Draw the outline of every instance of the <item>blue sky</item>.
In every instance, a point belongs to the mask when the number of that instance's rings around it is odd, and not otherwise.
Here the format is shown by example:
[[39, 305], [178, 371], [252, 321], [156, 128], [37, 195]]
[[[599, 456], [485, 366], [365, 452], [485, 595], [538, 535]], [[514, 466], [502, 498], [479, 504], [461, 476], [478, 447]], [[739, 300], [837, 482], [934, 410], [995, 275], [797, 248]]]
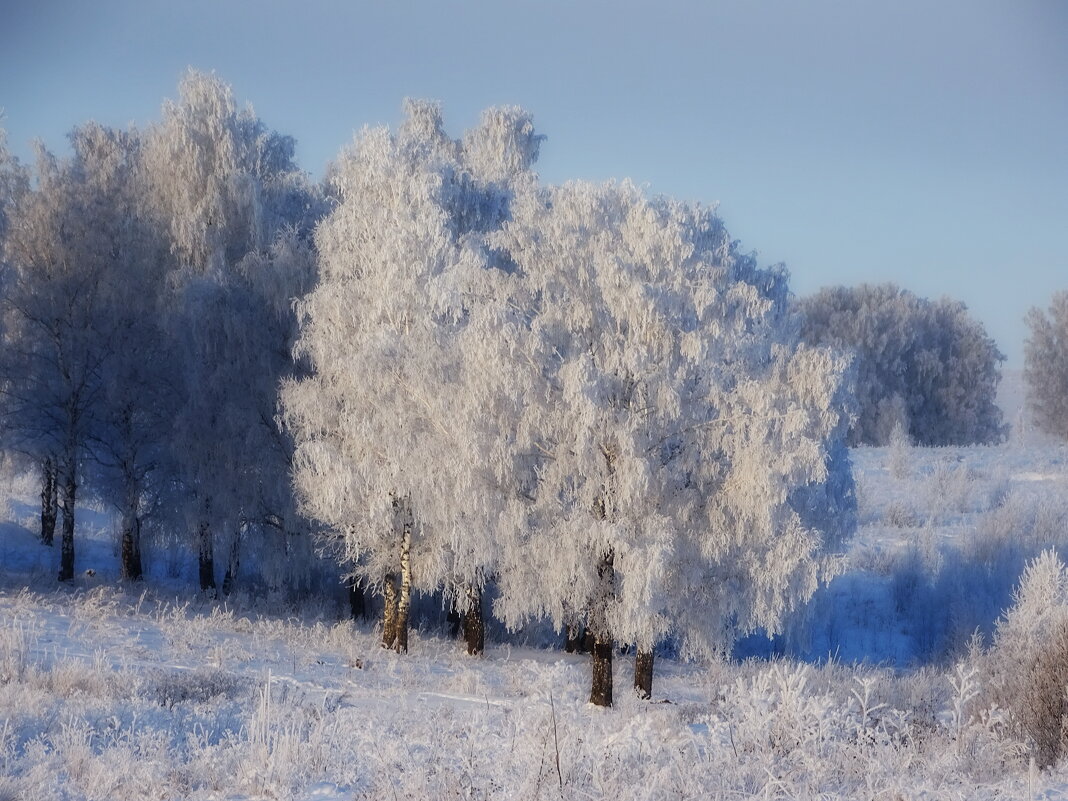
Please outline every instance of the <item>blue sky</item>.
[[67, 130], [88, 118], [115, 125], [151, 123], [187, 66], [216, 72], [274, 128], [297, 137], [300, 161], [314, 176], [364, 124], [396, 123], [403, 96], [439, 98], [456, 136], [489, 104], [516, 103], [531, 110], [546, 140], [539, 169], [545, 181], [630, 177], [653, 191], [719, 205], [729, 229], [765, 262], [786, 261], [799, 295], [829, 284], [894, 281], [926, 297], [948, 294], [967, 303], [1017, 368], [1022, 362], [1023, 314], [1068, 285], [1068, 2], [961, 0], [881, 2], [813, 0], [583, 1], [272, 2], [268, 0], [224, 0], [59, 2], [7, 3], [0, 13], [0, 103], [13, 149], [28, 158], [33, 136], [60, 150]]

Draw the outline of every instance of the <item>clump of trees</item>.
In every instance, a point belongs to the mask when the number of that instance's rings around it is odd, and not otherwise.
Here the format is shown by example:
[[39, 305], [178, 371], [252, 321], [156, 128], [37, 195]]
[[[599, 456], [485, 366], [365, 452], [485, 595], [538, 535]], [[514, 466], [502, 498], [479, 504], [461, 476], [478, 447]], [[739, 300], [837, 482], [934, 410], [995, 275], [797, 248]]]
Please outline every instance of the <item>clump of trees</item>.
[[650, 695], [654, 646], [672, 638], [690, 654], [717, 651], [737, 632], [777, 628], [786, 612], [815, 590], [823, 550], [841, 530], [835, 513], [850, 509], [852, 487], [841, 446], [849, 420], [847, 365], [842, 356], [797, 342], [788, 314], [786, 274], [740, 253], [713, 212], [664, 199], [648, 199], [631, 184], [541, 186], [531, 171], [540, 143], [528, 115], [517, 109], [493, 109], [459, 141], [445, 135], [437, 106], [412, 103], [401, 129], [363, 132], [334, 169], [340, 203], [317, 229], [321, 283], [300, 303], [301, 331], [296, 350], [309, 363], [309, 374], [282, 387], [283, 416], [297, 443], [293, 474], [304, 512], [339, 533], [357, 576], [384, 594], [384, 643], [405, 651], [410, 592], [439, 590], [477, 621], [484, 583], [496, 584], [495, 612], [509, 627], [548, 617], [560, 631], [583, 628], [593, 635], [591, 702], [612, 704], [612, 652], [622, 642], [638, 648], [636, 687]]
[[546, 618], [562, 633], [589, 632], [593, 640], [591, 702], [612, 704], [612, 654], [619, 644], [637, 648], [635, 687], [650, 697], [655, 648], [667, 642], [689, 655], [721, 652], [737, 634], [760, 628], [772, 633], [815, 590], [826, 553], [855, 525], [855, 500], [845, 441], [853, 410], [849, 360], [837, 351], [798, 339], [783, 268], [761, 268], [733, 242], [712, 210], [647, 195], [628, 182], [545, 186], [533, 170], [542, 141], [528, 112], [512, 107], [486, 110], [479, 124], [456, 140], [447, 134], [438, 105], [409, 101], [401, 127], [363, 130], [332, 166], [328, 186], [315, 185], [296, 167], [292, 140], [272, 131], [216, 77], [190, 71], [157, 123], [142, 131], [86, 125], [73, 132], [68, 158], [42, 152], [30, 171], [0, 147], [0, 234], [3, 238], [0, 393], [3, 446], [42, 471], [42, 540], [62, 513], [60, 580], [75, 576], [75, 502], [85, 487], [119, 511], [123, 577], [142, 578], [141, 534], [149, 526], [181, 533], [204, 592], [230, 591], [249, 552], [269, 586], [306, 587], [315, 544], [328, 547], [355, 590], [383, 597], [383, 645], [406, 652], [413, 592], [435, 593], [463, 619], [468, 652], [484, 649], [487, 588], [493, 587], [493, 613], [510, 628]]
[[222, 560], [223, 584], [229, 586], [237, 572], [242, 541], [251, 540], [263, 545], [261, 552], [287, 556], [293, 538], [302, 536], [304, 523], [295, 516], [287, 474], [292, 448], [274, 422], [278, 382], [297, 369], [290, 352], [296, 324], [291, 301], [314, 283], [315, 259], [309, 237], [324, 205], [319, 190], [295, 165], [293, 139], [270, 130], [250, 108], [238, 109], [229, 87], [213, 76], [191, 72], [180, 84], [178, 101], [164, 104], [162, 120], [147, 132], [143, 150], [147, 212], [168, 249], [169, 267], [162, 297], [176, 359], [175, 384], [184, 388], [171, 415], [172, 469], [181, 491], [176, 503], [194, 540], [201, 589], [215, 590]]
[[71, 155], [62, 159], [41, 149], [32, 171], [0, 151], [0, 231], [3, 235], [0, 379], [0, 430], [5, 448], [40, 466], [42, 477], [42, 541], [51, 544], [58, 508], [63, 513], [59, 580], [71, 580], [75, 566], [75, 503], [83, 486], [115, 507], [122, 519], [121, 573], [132, 580], [142, 577], [140, 538], [144, 525], [185, 530], [199, 555], [201, 587], [216, 588], [215, 540], [225, 542], [231, 580], [241, 539], [272, 536], [282, 541], [261, 550], [261, 564], [283, 565], [290, 576], [301, 561], [288, 558], [289, 539], [308, 536], [296, 516], [287, 473], [291, 446], [274, 421], [278, 380], [296, 369], [290, 349], [295, 320], [290, 301], [312, 283], [316, 265], [309, 234], [324, 206], [318, 188], [293, 165], [293, 140], [269, 131], [250, 109], [237, 110], [229, 87], [213, 76], [191, 71], [180, 83], [178, 102], [165, 104], [163, 120], [145, 131], [109, 129], [90, 122], [70, 133]]
[[1025, 363], [1024, 376], [1027, 386], [1027, 405], [1033, 422], [1041, 430], [1062, 439], [1068, 439], [1068, 291], [1053, 294], [1048, 311], [1032, 307], [1027, 317], [1030, 335], [1025, 344]]
[[916, 444], [931, 446], [980, 444], [1001, 441], [1007, 430], [995, 398], [1000, 375], [999, 364], [1005, 359], [980, 322], [971, 316], [964, 304], [950, 299], [926, 300], [893, 284], [827, 288], [798, 301], [802, 339], [809, 344], [842, 349], [855, 355], [856, 389], [859, 411], [849, 436], [850, 445], [887, 445], [896, 426], [902, 426]]

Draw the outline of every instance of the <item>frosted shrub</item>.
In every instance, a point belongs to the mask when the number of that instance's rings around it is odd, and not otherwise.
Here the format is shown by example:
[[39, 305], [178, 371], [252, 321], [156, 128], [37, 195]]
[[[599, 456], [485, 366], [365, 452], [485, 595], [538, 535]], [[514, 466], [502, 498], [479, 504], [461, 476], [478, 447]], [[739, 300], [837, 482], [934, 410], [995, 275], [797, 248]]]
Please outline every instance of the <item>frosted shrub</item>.
[[1030, 539], [1034, 543], [1063, 545], [1068, 542], [1068, 506], [1062, 499], [1059, 503], [1043, 503], [1034, 508], [1033, 528]]
[[72, 609], [73, 617], [77, 620], [91, 626], [98, 627], [104, 625], [106, 619], [114, 615], [124, 594], [121, 589], [110, 586], [102, 585], [93, 588], [84, 593], [80, 593], [73, 598]]
[[1017, 553], [1028, 546], [1035, 531], [1036, 511], [1032, 502], [1018, 495], [1012, 495], [1000, 506], [983, 514], [977, 522], [975, 534], [964, 543], [964, 553], [967, 558], [991, 572], [1004, 565], [1007, 558], [1015, 562]]
[[915, 528], [918, 524], [918, 519], [915, 513], [908, 506], [901, 502], [892, 502], [886, 509], [884, 516], [884, 520], [887, 525], [896, 528]]
[[54, 695], [62, 698], [89, 697], [119, 698], [129, 694], [132, 685], [121, 680], [120, 676], [108, 668], [103, 652], [98, 651], [91, 661], [75, 658], [64, 658], [48, 668], [41, 671], [39, 677], [44, 688]]
[[994, 619], [1012, 602], [1014, 589], [1029, 560], [1035, 558], [1044, 548], [1064, 546], [1068, 533], [1068, 527], [1064, 509], [1057, 503], [1039, 502], [1024, 494], [1015, 491], [1000, 505], [981, 514], [974, 523], [974, 530], [961, 545], [960, 557], [946, 562], [936, 584], [936, 593], [943, 599], [941, 615], [948, 621], [951, 641], [960, 642], [978, 627], [985, 632], [992, 631]]
[[1068, 744], [1068, 616], [1068, 570], [1055, 551], [1047, 550], [1027, 566], [1014, 597], [1015, 603], [998, 622], [994, 642], [987, 664], [993, 702], [1009, 710], [1013, 727], [1029, 741], [1038, 764], [1043, 767], [1051, 766], [1063, 755]]
[[1068, 700], [1065, 695], [1068, 688], [1068, 621], [1060, 621], [1048, 642], [1039, 647], [1027, 669], [1018, 678], [1023, 684], [1014, 709], [1024, 729], [1034, 744], [1037, 762], [1042, 766], [1052, 765], [1063, 755], [1068, 744]]
[[713, 712], [708, 726], [711, 737], [722, 742], [718, 756], [726, 782], [748, 795], [768, 794], [772, 797], [815, 798], [831, 786], [844, 797], [872, 797], [901, 788], [902, 780], [919, 755], [907, 712], [891, 708], [882, 698], [878, 674], [841, 671], [833, 666], [821, 672], [805, 665], [782, 664], [763, 669], [748, 679], [740, 678], [724, 691], [725, 699], [720, 709]]
[[188, 672], [147, 674], [143, 694], [154, 698], [161, 706], [170, 708], [183, 702], [206, 703], [222, 698], [232, 699], [247, 695], [251, 690], [248, 682], [228, 672], [210, 669], [199, 669]]
[[977, 512], [977, 488], [975, 484], [977, 477], [966, 463], [943, 460], [936, 468], [930, 478], [931, 508], [936, 509], [944, 509], [960, 513]]
[[911, 473], [912, 443], [904, 424], [899, 421], [894, 427], [890, 435], [888, 452], [890, 471], [894, 478], [901, 479], [907, 479]]
[[[118, 801], [179, 797], [181, 789], [173, 784], [174, 776], [167, 768], [168, 763], [159, 757], [167, 751], [166, 737], [159, 731], [132, 732], [94, 725], [81, 716], [70, 716], [48, 732], [27, 742], [23, 747], [22, 760], [26, 767], [25, 771], [14, 771], [10, 785], [14, 798], [79, 798]], [[0, 799], [6, 798], [2, 795], [4, 785], [0, 782]]]
[[197, 651], [205, 644], [208, 633], [221, 628], [232, 631], [248, 630], [249, 622], [244, 619], [236, 619], [233, 611], [227, 608], [213, 607], [208, 615], [190, 611], [190, 603], [175, 605], [160, 611], [159, 616], [161, 627], [169, 647], [178, 653]]
[[1004, 505], [1011, 496], [1011, 483], [1008, 475], [1003, 468], [998, 468], [994, 473], [986, 490], [986, 506], [987, 510], [991, 510], [996, 509]]
[[0, 685], [12, 682], [19, 682], [23, 680], [27, 666], [28, 656], [28, 637], [26, 625], [17, 619], [13, 619], [5, 625], [0, 628]]
[[777, 760], [787, 759], [804, 749], [821, 750], [822, 741], [828, 734], [824, 720], [835, 707], [835, 702], [827, 696], [807, 692], [811, 668], [804, 665], [775, 665], [771, 670], [762, 672], [748, 682], [742, 679], [737, 681], [725, 706], [725, 713], [732, 724], [734, 743], [740, 754], [761, 754]]

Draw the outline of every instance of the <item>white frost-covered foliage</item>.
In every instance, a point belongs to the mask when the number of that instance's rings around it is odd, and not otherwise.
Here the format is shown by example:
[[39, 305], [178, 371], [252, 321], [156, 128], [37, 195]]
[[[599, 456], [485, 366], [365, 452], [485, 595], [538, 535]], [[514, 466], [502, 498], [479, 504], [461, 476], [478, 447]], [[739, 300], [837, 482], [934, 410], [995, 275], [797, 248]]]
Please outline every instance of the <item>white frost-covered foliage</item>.
[[[12, 215], [18, 202], [29, 190], [29, 172], [14, 156], [7, 147], [7, 132], [0, 127], [0, 297], [6, 297], [17, 275], [8, 263], [9, 257], [5, 250]], [[5, 435], [8, 431], [9, 421], [4, 411], [7, 405], [6, 387], [17, 374], [16, 365], [6, 358], [0, 356], [0, 445], [5, 445]], [[0, 338], [4, 337], [7, 329], [11, 322], [9, 315], [11, 310], [5, 304], [0, 310]]]
[[[171, 322], [181, 355], [185, 393], [173, 424], [179, 476], [187, 493], [186, 524], [199, 530], [204, 586], [210, 585], [214, 531], [230, 544], [230, 569], [236, 568], [237, 537], [254, 533], [269, 537], [300, 532], [287, 477], [291, 446], [274, 425], [277, 383], [295, 369], [290, 353], [296, 322], [290, 303], [313, 283], [315, 267], [309, 232], [321, 207], [316, 190], [294, 164], [294, 141], [269, 130], [250, 109], [238, 110], [229, 87], [213, 76], [190, 71], [179, 85], [179, 100], [164, 105], [163, 120], [149, 131], [143, 155], [156, 217], [167, 232], [173, 257]], [[293, 553], [284, 540], [266, 551], [292, 564]]]
[[226, 273], [250, 251], [270, 248], [278, 231], [291, 224], [306, 227], [315, 223], [316, 205], [310, 202], [306, 176], [294, 166], [294, 139], [269, 130], [250, 107], [238, 109], [229, 86], [213, 75], [190, 70], [179, 84], [179, 100], [164, 103], [162, 121], [152, 128], [145, 144], [144, 161], [162, 221], [169, 228], [172, 248], [181, 266], [199, 275]]
[[814, 591], [822, 548], [852, 527], [852, 486], [842, 442], [848, 419], [844, 361], [825, 350], [796, 344], [787, 316], [785, 272], [761, 269], [736, 250], [715, 214], [663, 199], [649, 200], [631, 184], [574, 184], [542, 190], [529, 170], [538, 146], [527, 116], [517, 110], [493, 110], [459, 143], [445, 136], [437, 106], [410, 102], [400, 131], [365, 130], [334, 168], [341, 203], [317, 231], [321, 284], [301, 302], [302, 326], [298, 349], [312, 373], [283, 387], [284, 416], [297, 441], [294, 477], [305, 513], [334, 529], [357, 573], [375, 585], [399, 571], [405, 559], [396, 504], [410, 504], [412, 585], [457, 596], [496, 573], [498, 614], [510, 626], [547, 615], [559, 628], [587, 623], [601, 635], [651, 648], [665, 638], [678, 637], [692, 654], [721, 648], [728, 630], [775, 629], [783, 614]]
[[850, 434], [850, 444], [886, 445], [895, 426], [901, 423], [916, 444], [936, 446], [998, 442], [1005, 434], [1001, 411], [994, 401], [1003, 357], [979, 321], [970, 316], [962, 303], [945, 298], [932, 302], [891, 284], [827, 288], [798, 302], [802, 323], [802, 339], [813, 345], [832, 347], [855, 353], [859, 414]]
[[1053, 294], [1048, 312], [1035, 308], [1031, 309], [1027, 317], [1031, 332], [1025, 346], [1025, 367], [1024, 374], [1027, 385], [1027, 402], [1035, 424], [1043, 431], [1063, 439], [1068, 439], [1068, 291]]
[[127, 180], [137, 148], [136, 138], [89, 123], [71, 133], [72, 156], [60, 160], [40, 147], [31, 190], [22, 192], [9, 211], [4, 251], [11, 270], [3, 288], [4, 338], [0, 357], [7, 380], [3, 382], [3, 416], [9, 445], [41, 461], [51, 459], [58, 470], [64, 523], [60, 579], [71, 579], [74, 567], [74, 509], [77, 489], [85, 477], [85, 458], [111, 422], [110, 405], [116, 386], [108, 380], [115, 377], [131, 316], [130, 288], [136, 283], [144, 254], [151, 251], [146, 234], [131, 216]]
[[172, 340], [163, 321], [163, 300], [166, 294], [167, 243], [162, 231], [154, 225], [146, 207], [145, 178], [140, 162], [141, 138], [137, 131], [120, 131], [89, 123], [73, 131], [72, 140], [81, 170], [99, 198], [90, 213], [92, 225], [107, 236], [108, 246], [101, 256], [105, 279], [97, 293], [104, 307], [101, 316], [108, 321], [108, 339], [101, 344], [108, 357], [99, 365], [101, 392], [93, 398], [95, 424], [90, 445], [96, 467], [90, 479], [95, 491], [121, 513], [125, 578], [141, 577], [139, 546], [141, 525], [159, 511], [170, 493], [170, 425], [177, 407], [179, 377]]
[[437, 105], [408, 101], [405, 122], [395, 134], [384, 128], [364, 130], [333, 168], [340, 203], [315, 233], [320, 257], [320, 285], [298, 305], [303, 323], [296, 353], [309, 364], [310, 375], [282, 387], [283, 416], [297, 443], [293, 474], [304, 512], [332, 529], [343, 543], [346, 560], [374, 587], [402, 567], [396, 505], [409, 506], [413, 517], [411, 563], [413, 586], [426, 590], [441, 587], [463, 605], [465, 587], [480, 588], [495, 564], [497, 531], [516, 527], [507, 520], [513, 482], [511, 439], [518, 398], [504, 388], [513, 365], [500, 329], [515, 312], [500, 301], [511, 278], [508, 263], [482, 245], [481, 234], [506, 219], [513, 185], [527, 180], [540, 143], [527, 114], [517, 109], [493, 109], [459, 142], [446, 136]]
[[[814, 590], [824, 531], [805, 525], [797, 511], [799, 489], [852, 481], [827, 469], [849, 469], [838, 448], [848, 420], [842, 398], [844, 363], [828, 351], [793, 344], [785, 316], [786, 275], [777, 269], [761, 270], [734, 248], [721, 223], [711, 212], [664, 200], [648, 200], [632, 184], [575, 184], [523, 193], [494, 245], [508, 252], [520, 276], [530, 323], [517, 333], [516, 357], [529, 365], [516, 392], [522, 403], [517, 449], [533, 460], [532, 526], [509, 547], [500, 575], [501, 595], [495, 611], [512, 625], [544, 614], [560, 628], [585, 621], [598, 636], [651, 647], [667, 637], [677, 637], [692, 654], [722, 648], [726, 629], [775, 628], [783, 613]], [[813, 490], [812, 507], [828, 492]]]
[[2, 245], [6, 238], [10, 225], [10, 217], [18, 200], [29, 190], [29, 172], [7, 148], [7, 131], [0, 127], [0, 289], [5, 279], [4, 268], [6, 264]]
[[[849, 458], [843, 445], [852, 408], [846, 361], [829, 350], [801, 345], [776, 345], [770, 364], [757, 369], [723, 398], [719, 412], [729, 425], [709, 428], [711, 438], [700, 446], [703, 453], [717, 453], [719, 463], [706, 472], [703, 513], [693, 530], [696, 555], [689, 561], [706, 566], [704, 577], [691, 582], [692, 593], [679, 593], [680, 616], [686, 616], [683, 642], [689, 652], [724, 646], [723, 640], [759, 628], [770, 634], [780, 633], [784, 619], [811, 596], [828, 564], [825, 560], [856, 527], [856, 502]], [[709, 627], [709, 619], [721, 622], [719, 629]]]
[[1050, 766], [1068, 750], [1068, 575], [1068, 569], [1054, 550], [1047, 550], [1029, 564], [1022, 575], [1012, 606], [998, 623], [987, 666], [992, 701], [1010, 712], [1012, 725], [1030, 744], [1041, 767]]
[[68, 444], [78, 451], [84, 446], [88, 431], [92, 397], [100, 388], [99, 362], [105, 357], [109, 332], [100, 285], [107, 278], [108, 228], [91, 214], [100, 200], [78, 157], [62, 161], [40, 148], [34, 177], [35, 185], [10, 209], [5, 254], [11, 268], [4, 299], [6, 337], [3, 354], [5, 369], [16, 383], [7, 385], [5, 410], [9, 424], [19, 432], [19, 446], [35, 455], [60, 454]]

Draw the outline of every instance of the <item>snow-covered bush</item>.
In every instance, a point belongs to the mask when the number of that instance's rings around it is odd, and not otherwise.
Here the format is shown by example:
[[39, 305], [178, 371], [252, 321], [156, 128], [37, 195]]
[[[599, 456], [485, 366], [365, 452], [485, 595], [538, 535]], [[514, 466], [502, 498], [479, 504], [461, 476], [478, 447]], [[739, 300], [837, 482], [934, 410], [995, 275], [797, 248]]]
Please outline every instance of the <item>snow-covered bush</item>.
[[250, 691], [249, 682], [241, 679], [228, 671], [206, 668], [199, 668], [194, 670], [178, 672], [148, 671], [144, 674], [141, 693], [147, 697], [154, 697], [161, 706], [172, 709], [176, 704], [190, 703], [209, 703], [221, 698], [233, 699]]
[[1051, 547], [1059, 548], [1068, 545], [1068, 500], [1038, 498], [1016, 491], [1005, 495], [1002, 502], [986, 510], [978, 517], [974, 534], [967, 539], [962, 548], [965, 559], [976, 562], [993, 573], [1015, 570], [1015, 575], [1008, 577], [1013, 583], [1017, 582], [1027, 562]]
[[884, 513], [883, 520], [885, 524], [895, 528], [913, 528], [919, 525], [921, 521], [910, 507], [905, 503], [901, 501], [894, 501], [887, 506]]
[[977, 485], [978, 474], [965, 462], [943, 459], [938, 462], [933, 471], [927, 478], [927, 487], [931, 497], [929, 504], [932, 509], [938, 509], [943, 514], [957, 514], [981, 511], [984, 499]]
[[962, 303], [945, 298], [932, 303], [892, 284], [863, 286], [826, 288], [798, 302], [803, 340], [816, 345], [836, 347], [855, 353], [858, 378], [856, 389], [861, 411], [851, 431], [851, 444], [887, 444], [896, 426], [903, 426], [919, 445], [969, 444], [1001, 441], [1005, 433], [1001, 412], [994, 400], [1000, 375], [998, 365], [1004, 358], [979, 321], [970, 316]]
[[15, 617], [0, 626], [0, 684], [23, 681], [29, 657], [29, 639], [32, 635], [32, 627], [28, 629], [27, 624]]
[[997, 780], [1006, 771], [1018, 770], [1021, 764], [1020, 744], [1002, 732], [999, 717], [980, 708], [978, 702], [980, 685], [973, 663], [962, 663], [947, 674], [919, 671], [898, 679], [883, 671], [829, 664], [821, 668], [786, 662], [754, 666], [721, 690], [721, 697], [706, 720], [712, 740], [720, 744], [718, 753], [710, 756], [729, 785], [755, 797], [762, 793], [794, 798], [816, 798], [833, 786], [837, 798], [906, 797], [904, 776], [943, 776], [951, 783], [973, 782], [977, 785]]
[[1068, 751], [1068, 569], [1054, 550], [1047, 550], [1027, 566], [1014, 597], [1015, 603], [998, 622], [987, 666], [990, 696], [995, 704], [1010, 711], [1012, 724], [1030, 743], [1039, 765], [1045, 767], [1052, 765]]
[[912, 442], [902, 421], [898, 421], [894, 426], [891, 432], [888, 443], [889, 465], [891, 475], [897, 479], [908, 479], [911, 470], [912, 448]]

